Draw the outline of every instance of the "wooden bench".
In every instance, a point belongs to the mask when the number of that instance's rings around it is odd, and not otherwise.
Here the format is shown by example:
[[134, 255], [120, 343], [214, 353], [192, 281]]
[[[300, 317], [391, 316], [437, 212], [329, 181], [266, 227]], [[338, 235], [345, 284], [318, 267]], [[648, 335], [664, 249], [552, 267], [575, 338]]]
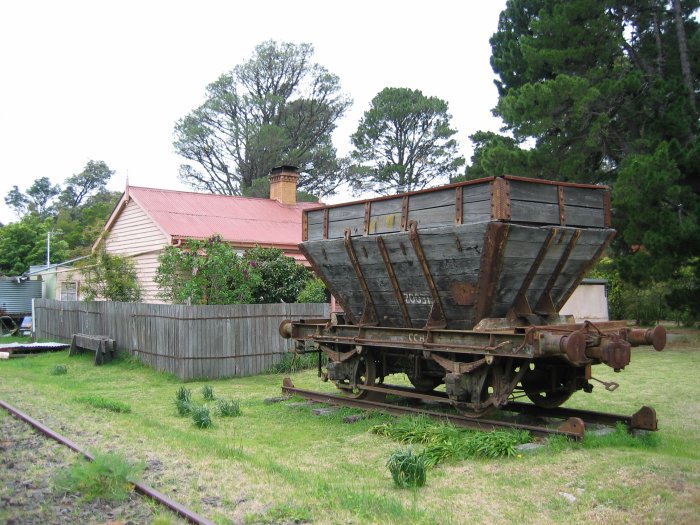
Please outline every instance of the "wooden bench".
[[95, 365], [101, 365], [111, 360], [115, 354], [115, 347], [114, 340], [106, 336], [101, 335], [73, 334], [69, 353], [69, 357], [87, 351], [95, 352]]

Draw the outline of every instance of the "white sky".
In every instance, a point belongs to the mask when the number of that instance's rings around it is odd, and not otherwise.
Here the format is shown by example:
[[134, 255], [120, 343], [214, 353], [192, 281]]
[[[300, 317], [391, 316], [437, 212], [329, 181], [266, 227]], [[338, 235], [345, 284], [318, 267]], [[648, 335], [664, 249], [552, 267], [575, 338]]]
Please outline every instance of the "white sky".
[[[469, 160], [472, 150], [468, 135], [480, 129], [497, 131], [501, 123], [490, 114], [498, 99], [489, 62], [491, 51], [488, 40], [495, 31], [505, 0], [366, 1], [342, 2], [305, 0], [242, 2], [218, 0], [180, 1], [19, 0], [0, 3], [0, 223], [17, 220], [3, 200], [14, 184], [24, 192], [35, 179], [47, 175], [55, 184], [82, 170], [88, 160], [104, 160], [116, 173], [108, 187], [122, 191], [128, 174], [131, 185], [187, 190], [176, 177], [181, 160], [172, 147], [174, 123], [203, 102], [206, 85], [252, 56], [254, 46], [268, 39], [315, 45], [315, 60], [340, 77], [342, 88], [355, 102], [333, 137], [340, 154], [350, 151], [349, 139], [373, 97], [385, 87], [406, 87], [447, 100], [463, 155]], [[336, 202], [353, 198], [348, 194], [332, 199]]]

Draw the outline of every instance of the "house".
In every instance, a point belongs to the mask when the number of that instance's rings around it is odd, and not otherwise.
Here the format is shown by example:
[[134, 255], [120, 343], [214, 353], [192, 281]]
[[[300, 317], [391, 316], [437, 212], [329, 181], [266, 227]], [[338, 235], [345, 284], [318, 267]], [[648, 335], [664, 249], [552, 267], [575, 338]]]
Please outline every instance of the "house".
[[[270, 171], [270, 198], [252, 198], [127, 186], [93, 248], [97, 249], [103, 244], [107, 252], [129, 257], [135, 264], [144, 302], [159, 302], [157, 286], [154, 281], [158, 264], [158, 258], [167, 246], [178, 246], [188, 239], [205, 239], [217, 234], [241, 252], [255, 246], [278, 248], [302, 264], [308, 264], [296, 245], [301, 242], [302, 210], [318, 205], [310, 202], [296, 202], [296, 186], [299, 174], [296, 168], [291, 166], [280, 166]], [[59, 283], [60, 287], [74, 288], [80, 284], [65, 280]]]

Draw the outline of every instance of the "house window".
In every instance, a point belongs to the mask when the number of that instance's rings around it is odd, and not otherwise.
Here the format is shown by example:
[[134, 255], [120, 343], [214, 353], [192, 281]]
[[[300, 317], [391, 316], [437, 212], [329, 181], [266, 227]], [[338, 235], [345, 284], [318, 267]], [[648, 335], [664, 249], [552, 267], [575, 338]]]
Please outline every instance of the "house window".
[[61, 289], [60, 300], [65, 301], [78, 301], [77, 292], [77, 282], [63, 282], [61, 285]]

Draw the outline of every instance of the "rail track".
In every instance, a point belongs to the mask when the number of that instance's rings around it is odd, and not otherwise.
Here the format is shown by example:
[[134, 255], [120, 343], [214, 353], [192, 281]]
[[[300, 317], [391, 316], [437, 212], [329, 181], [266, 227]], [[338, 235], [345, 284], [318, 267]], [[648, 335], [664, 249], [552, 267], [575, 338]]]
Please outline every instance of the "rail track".
[[[165, 495], [151, 487], [142, 483], [138, 482], [133, 484], [136, 491], [143, 495], [148, 497], [172, 511], [194, 525], [215, 525], [213, 522], [178, 503], [172, 500]], [[0, 406], [13, 416], [18, 419], [28, 424], [42, 433], [83, 456], [90, 461], [93, 461], [93, 456], [71, 440], [57, 433], [48, 427], [1, 400], [0, 401]]]
[[[282, 392], [287, 395], [296, 395], [308, 400], [338, 406], [351, 407], [382, 412], [394, 415], [423, 415], [437, 420], [446, 421], [458, 426], [485, 431], [508, 428], [525, 430], [537, 437], [560, 435], [576, 440], [582, 439], [587, 425], [613, 426], [619, 422], [627, 426], [628, 430], [657, 430], [656, 412], [653, 408], [645, 406], [631, 415], [623, 415], [567, 408], [555, 408], [545, 409], [526, 403], [510, 402], [500, 409], [478, 417], [458, 412], [451, 401], [439, 392], [428, 394], [420, 393], [408, 388], [391, 385], [362, 387], [370, 393], [366, 398], [356, 398], [296, 388], [289, 378], [284, 378]], [[386, 395], [399, 396], [401, 400], [413, 399], [422, 406], [412, 406], [386, 401]], [[529, 422], [522, 422], [525, 417], [529, 418]]]

